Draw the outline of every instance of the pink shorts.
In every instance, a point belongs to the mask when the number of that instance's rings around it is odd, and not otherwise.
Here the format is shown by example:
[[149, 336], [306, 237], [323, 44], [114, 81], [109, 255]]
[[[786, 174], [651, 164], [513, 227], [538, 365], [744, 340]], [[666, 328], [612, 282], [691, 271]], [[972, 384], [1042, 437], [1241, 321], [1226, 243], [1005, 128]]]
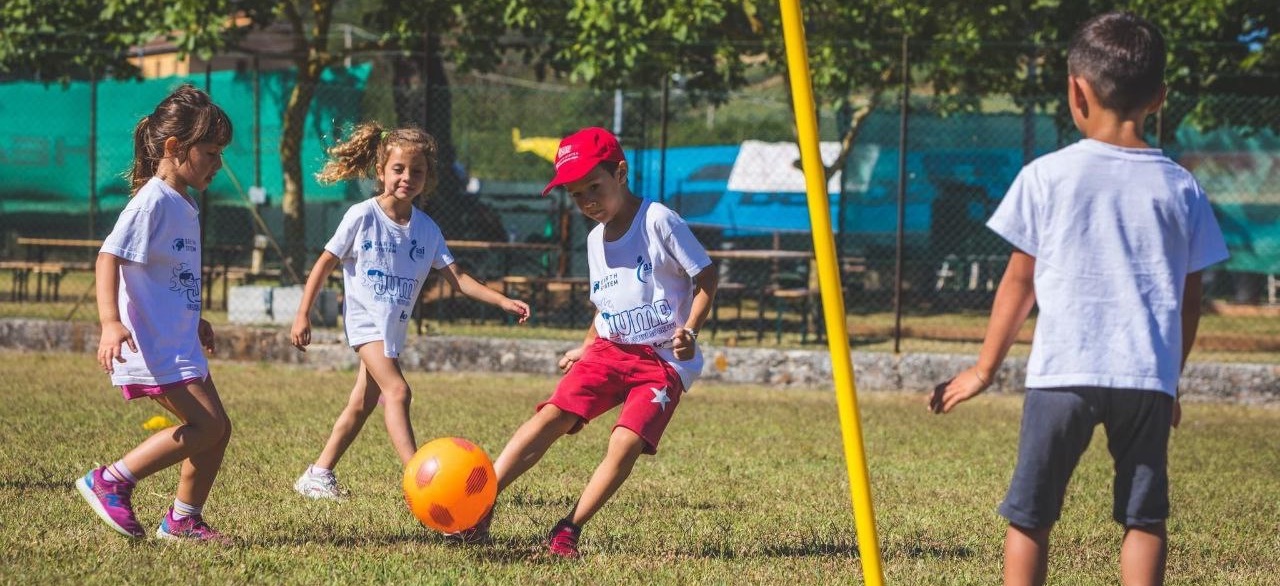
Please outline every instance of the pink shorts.
[[208, 379], [207, 378], [193, 377], [177, 382], [160, 385], [130, 384], [120, 386], [123, 395], [126, 400], [132, 400], [138, 398], [160, 396], [176, 388], [184, 388], [188, 385]]
[[537, 406], [538, 411], [549, 404], [581, 418], [582, 422], [569, 432], [574, 434], [586, 423], [619, 405], [622, 409], [615, 426], [629, 429], [641, 437], [647, 445], [643, 453], [656, 454], [658, 443], [683, 393], [683, 384], [677, 372], [650, 347], [645, 345], [620, 345], [604, 339], [597, 339], [561, 380], [551, 398]]

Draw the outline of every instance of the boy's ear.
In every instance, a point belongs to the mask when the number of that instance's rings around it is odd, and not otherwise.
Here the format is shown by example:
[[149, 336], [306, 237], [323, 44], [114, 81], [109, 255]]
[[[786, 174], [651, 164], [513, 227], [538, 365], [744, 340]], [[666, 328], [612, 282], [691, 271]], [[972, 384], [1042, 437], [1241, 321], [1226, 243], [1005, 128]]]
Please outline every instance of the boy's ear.
[[1159, 112], [1167, 97], [1168, 89], [1168, 85], [1162, 83], [1159, 91], [1157, 95], [1147, 107], [1145, 112], [1148, 114], [1153, 114]]
[[624, 184], [628, 181], [626, 181], [628, 170], [627, 162], [624, 160], [618, 163], [617, 172], [616, 176], [619, 182]]
[[1068, 91], [1069, 105], [1073, 108], [1079, 111], [1082, 117], [1088, 118], [1090, 111], [1090, 107], [1088, 96], [1092, 91], [1086, 91], [1087, 81], [1080, 77], [1072, 75], [1068, 75]]

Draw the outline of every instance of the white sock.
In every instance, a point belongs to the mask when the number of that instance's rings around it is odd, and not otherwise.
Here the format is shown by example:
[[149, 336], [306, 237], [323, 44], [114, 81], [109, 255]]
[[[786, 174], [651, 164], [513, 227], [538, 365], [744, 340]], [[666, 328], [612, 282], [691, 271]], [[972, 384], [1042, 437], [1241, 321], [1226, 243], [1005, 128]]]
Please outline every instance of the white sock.
[[314, 476], [328, 476], [333, 474], [333, 469], [323, 468], [318, 466], [314, 465], [309, 466], [308, 474]]
[[191, 505], [184, 502], [179, 499], [175, 499], [173, 506], [173, 516], [175, 520], [180, 520], [190, 516], [202, 515], [203, 505]]
[[125, 464], [123, 459], [105, 468], [104, 475], [109, 481], [118, 483], [123, 482], [131, 484], [137, 484], [137, 479]]

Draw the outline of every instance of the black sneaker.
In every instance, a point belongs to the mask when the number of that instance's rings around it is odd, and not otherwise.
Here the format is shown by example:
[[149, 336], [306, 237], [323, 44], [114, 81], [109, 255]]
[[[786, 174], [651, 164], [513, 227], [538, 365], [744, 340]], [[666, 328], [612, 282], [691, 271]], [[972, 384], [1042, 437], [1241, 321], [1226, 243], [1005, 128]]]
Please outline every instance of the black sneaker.
[[486, 544], [492, 542], [492, 537], [490, 533], [490, 526], [493, 516], [493, 509], [490, 509], [475, 526], [455, 533], [445, 534], [445, 538], [449, 541], [462, 544]]

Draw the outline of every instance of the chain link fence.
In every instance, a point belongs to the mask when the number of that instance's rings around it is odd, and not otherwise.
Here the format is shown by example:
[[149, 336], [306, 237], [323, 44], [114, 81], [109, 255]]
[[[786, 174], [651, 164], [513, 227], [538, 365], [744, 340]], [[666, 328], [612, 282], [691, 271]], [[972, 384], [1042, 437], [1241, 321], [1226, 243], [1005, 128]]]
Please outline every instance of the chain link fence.
[[[79, 81], [63, 85], [18, 81], [0, 83], [0, 103], [24, 106], [0, 109], [0, 254], [12, 286], [0, 299], [12, 307], [85, 297], [94, 242], [106, 235], [129, 196], [122, 174], [131, 160], [131, 127], [169, 91], [184, 81], [208, 90], [234, 121], [236, 134], [217, 180], [200, 196], [204, 239], [204, 301], [210, 313], [240, 323], [290, 323], [297, 302], [299, 281], [349, 206], [375, 193], [371, 180], [325, 187], [313, 179], [329, 147], [358, 121], [421, 125], [444, 142], [441, 189], [422, 205], [441, 225], [462, 267], [488, 285], [532, 302], [539, 326], [581, 329], [589, 323], [584, 238], [591, 225], [562, 193], [541, 197], [559, 137], [595, 124], [617, 130], [629, 157], [632, 191], [680, 211], [718, 261], [722, 284], [711, 334], [722, 343], [795, 343], [820, 339], [821, 309], [810, 259], [812, 240], [786, 85], [762, 82], [715, 105], [673, 88], [639, 92], [602, 92], [496, 74], [455, 75], [429, 85], [405, 63], [420, 63], [419, 56], [371, 56], [325, 72], [305, 120], [302, 155], [306, 261], [291, 264], [285, 260], [281, 127], [294, 78], [290, 70], [260, 70], [247, 61], [234, 69], [142, 81]], [[872, 345], [902, 334], [902, 350], [925, 349], [932, 340], [978, 341], [1010, 247], [983, 226], [1023, 163], [1079, 138], [1051, 109], [1017, 107], [1009, 96], [975, 96], [975, 110], [951, 113], [928, 95], [912, 97], [905, 119], [895, 96], [886, 96], [863, 125], [849, 158], [828, 186], [853, 341]], [[1200, 128], [1194, 115], [1148, 125], [1169, 127], [1150, 139], [1195, 173], [1209, 193], [1233, 254], [1231, 260], [1207, 272], [1211, 313], [1202, 332], [1225, 351], [1280, 351], [1280, 318], [1274, 310], [1280, 290], [1280, 120], [1260, 119], [1258, 113], [1277, 112], [1279, 99], [1212, 96], [1217, 110], [1238, 114], [1211, 128]], [[428, 323], [499, 323], [504, 316], [459, 296], [434, 279], [425, 286], [419, 316]], [[824, 159], [835, 159], [843, 112], [820, 111]], [[334, 324], [342, 298], [337, 280], [320, 303], [325, 323]], [[898, 223], [900, 160], [904, 164], [902, 231]]]

